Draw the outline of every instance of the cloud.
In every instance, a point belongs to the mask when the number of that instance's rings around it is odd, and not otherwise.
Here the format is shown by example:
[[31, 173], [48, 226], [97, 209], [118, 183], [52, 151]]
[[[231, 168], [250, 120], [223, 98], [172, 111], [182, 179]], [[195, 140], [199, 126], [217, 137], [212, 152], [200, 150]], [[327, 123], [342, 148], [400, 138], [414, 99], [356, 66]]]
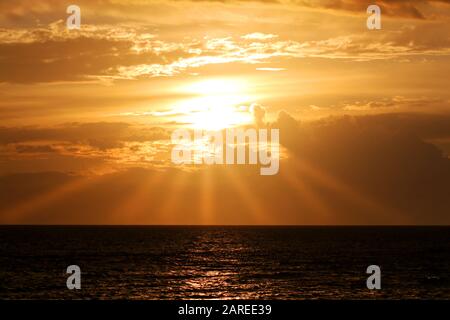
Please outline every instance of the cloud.
[[[435, 145], [425, 142], [425, 138], [433, 136], [450, 137], [450, 117], [441, 115], [399, 114], [388, 115], [351, 117], [351, 116], [330, 118], [307, 124], [298, 124], [298, 130], [293, 125], [293, 120], [283, 113], [274, 125], [280, 127], [280, 135], [285, 146], [300, 159], [317, 167], [342, 181], [352, 189], [367, 195], [388, 207], [397, 209], [414, 221], [427, 221], [426, 215], [431, 214], [444, 220], [449, 218], [446, 213], [450, 207], [450, 202], [444, 194], [450, 185], [450, 159], [439, 149]], [[293, 134], [296, 138], [292, 139]]]
[[[392, 17], [400, 17], [414, 19], [437, 19], [435, 18], [446, 19], [445, 15], [441, 15], [439, 10], [447, 9], [448, 11], [450, 2], [447, 0], [382, 0], [375, 2], [382, 8], [382, 14]], [[312, 8], [321, 8], [331, 10], [364, 14], [368, 6], [375, 3], [368, 1], [350, 0], [333, 1], [323, 0], [294, 0], [293, 2], [301, 6], [304, 6]], [[286, 2], [291, 2], [290, 0]]]
[[[283, 110], [271, 126], [279, 128], [281, 141], [289, 156], [280, 164], [280, 173], [269, 178], [260, 176], [258, 168], [250, 166], [217, 166], [199, 167], [197, 171], [171, 167], [123, 168], [112, 173], [94, 175], [87, 177], [76, 174], [48, 172], [5, 175], [0, 178], [0, 187], [8, 192], [0, 194], [0, 223], [82, 223], [181, 224], [214, 223], [223, 224], [250, 224], [254, 223], [293, 224], [449, 224], [450, 201], [447, 194], [450, 186], [450, 161], [437, 147], [424, 141], [425, 137], [450, 137], [449, 116], [414, 114], [397, 114], [370, 116], [354, 116], [334, 117], [312, 122], [299, 122]], [[211, 178], [207, 196], [204, 189], [205, 173]], [[211, 207], [205, 212], [203, 197], [210, 197]]]
[[87, 123], [68, 123], [56, 126], [46, 127], [38, 127], [34, 126], [22, 127], [0, 127], [0, 144], [19, 143], [24, 142], [50, 140], [77, 142], [85, 142], [94, 141], [94, 147], [96, 142], [102, 141], [106, 143], [109, 142], [113, 143], [119, 141], [139, 141], [160, 140], [170, 138], [169, 132], [165, 129], [161, 127], [151, 127], [133, 126], [127, 123], [121, 122], [89, 122]]
[[[393, 59], [404, 61], [418, 59], [446, 57], [450, 56], [450, 42], [448, 34], [447, 22], [399, 24], [396, 28], [388, 28], [382, 32], [360, 32], [350, 28], [344, 35], [338, 32], [326, 32], [327, 38], [320, 37], [313, 41], [311, 37], [299, 37], [289, 32], [279, 36], [274, 34], [258, 32], [239, 34], [231, 31], [228, 37], [206, 36], [202, 33], [184, 36], [178, 32], [176, 36], [166, 31], [158, 31], [155, 27], [142, 24], [84, 24], [80, 31], [69, 31], [65, 29], [64, 21], [60, 19], [46, 25], [41, 24], [23, 27], [0, 28], [0, 67], [3, 71], [0, 75], [0, 82], [21, 83], [68, 81], [107, 81], [156, 77], [171, 77], [192, 72], [192, 69], [223, 64], [249, 64], [276, 63], [283, 59], [305, 59], [312, 58], [348, 60], [358, 62]], [[258, 68], [258, 70], [273, 71], [282, 70], [279, 68]]]
[[[94, 12], [104, 20], [123, 20], [124, 13], [131, 20], [145, 20], [145, 13], [149, 11], [160, 14], [168, 10], [178, 11], [195, 6], [212, 6], [220, 4], [230, 7], [241, 6], [249, 2], [245, 0], [223, 0], [161, 1], [150, 1], [130, 0], [116, 1], [110, 0], [106, 1], [96, 0], [78, 0], [77, 4], [90, 19]], [[26, 23], [30, 20], [56, 18], [65, 12], [65, 3], [55, 0], [43, 0], [32, 6], [25, 0], [18, 0], [14, 1], [3, 1], [0, 5], [0, 17], [7, 21]], [[448, 8], [449, 1], [445, 0], [380, 0], [376, 2], [382, 9], [383, 13], [388, 16], [415, 19], [421, 19], [446, 18], [442, 11]], [[338, 0], [334, 1], [326, 0], [253, 0], [252, 4], [257, 3], [271, 7], [292, 7], [330, 11], [338, 13], [349, 13], [365, 15], [365, 10], [373, 2], [354, 0]]]
[[57, 151], [51, 146], [49, 145], [16, 145], [15, 148], [17, 153], [53, 153]]
[[259, 126], [264, 126], [265, 124], [264, 120], [265, 122], [266, 109], [262, 106], [258, 104], [252, 104], [250, 107], [250, 111], [252, 114], [256, 125]]
[[3, 144], [23, 142], [38, 141], [46, 140], [73, 141], [73, 142], [91, 139], [119, 139], [125, 136], [126, 131], [129, 127], [129, 124], [118, 122], [99, 122], [97, 123], [70, 123], [52, 127], [34, 127], [30, 126], [26, 127], [0, 127], [0, 143]]
[[448, 107], [448, 103], [445, 99], [433, 97], [413, 97], [396, 96], [392, 97], [386, 97], [379, 100], [371, 100], [357, 101], [350, 103], [346, 103], [338, 107], [348, 111], [364, 111], [362, 112], [373, 111], [384, 112], [395, 111], [399, 112], [403, 110], [416, 111], [422, 111], [425, 109], [431, 109], [433, 106], [435, 109]]
[[49, 127], [0, 127], [0, 174], [11, 173], [35, 172], [55, 170], [60, 170], [64, 172], [76, 172], [89, 175], [95, 172], [113, 171], [133, 166], [153, 167], [161, 165], [167, 166], [168, 159], [167, 152], [170, 136], [169, 130], [161, 127], [151, 127], [135, 125], [119, 122], [112, 123], [104, 122], [97, 123], [72, 123]]
[[278, 37], [278, 35], [261, 33], [257, 32], [255, 33], [247, 34], [242, 36], [241, 38], [248, 40], [266, 40], [273, 39]]
[[162, 63], [168, 60], [174, 61], [179, 58], [193, 56], [189, 51], [189, 43], [185, 49], [183, 43], [174, 43], [166, 42], [156, 39], [142, 27], [98, 25], [84, 25], [81, 31], [67, 31], [62, 20], [44, 27], [0, 29], [0, 67], [3, 71], [0, 75], [0, 82], [25, 83], [67, 81], [97, 80], [102, 78], [107, 79], [117, 75], [117, 71], [132, 65], [137, 69], [141, 63], [151, 61], [155, 64]]
[[[191, 68], [197, 68], [210, 65], [238, 63], [251, 64], [257, 64], [277, 61], [282, 58], [301, 59], [314, 58], [348, 60], [358, 62], [394, 59], [414, 59], [418, 57], [448, 57], [450, 53], [450, 43], [443, 40], [439, 46], [425, 43], [418, 44], [402, 43], [398, 37], [398, 32], [387, 33], [380, 36], [356, 35], [340, 36], [324, 40], [300, 41], [271, 41], [244, 43], [229, 37], [225, 39], [212, 39], [207, 41], [197, 55], [186, 58], [180, 58], [172, 63], [162, 64], [144, 64], [117, 68], [118, 78], [131, 79], [148, 76], [152, 77], [159, 76], [174, 76], [182, 73]], [[259, 68], [259, 70], [266, 70], [277, 71], [283, 69], [275, 69]]]

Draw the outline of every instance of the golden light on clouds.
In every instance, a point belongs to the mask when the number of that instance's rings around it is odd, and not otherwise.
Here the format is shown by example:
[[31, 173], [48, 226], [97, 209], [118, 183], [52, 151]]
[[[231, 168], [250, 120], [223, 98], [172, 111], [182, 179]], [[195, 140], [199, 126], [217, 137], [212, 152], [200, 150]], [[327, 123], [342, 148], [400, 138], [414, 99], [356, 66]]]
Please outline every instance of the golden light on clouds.
[[[448, 1], [408, 0], [379, 1], [382, 17], [381, 30], [367, 30], [367, 5], [362, 1], [295, 1], [111, 1], [77, 0], [82, 15], [80, 30], [67, 30], [66, 25], [66, 6], [58, 1], [42, 0], [37, 7], [24, 0], [0, 2], [0, 182], [6, 191], [0, 194], [0, 222], [102, 223], [211, 223], [234, 224], [271, 223], [277, 224], [376, 223], [448, 223], [449, 201], [445, 191], [449, 189], [450, 119], [450, 5]], [[175, 166], [170, 160], [171, 134], [177, 128], [219, 130], [236, 127], [280, 129], [281, 157], [280, 174], [263, 179], [249, 166], [199, 168], [196, 172]], [[371, 214], [382, 208], [392, 208], [392, 217]], [[314, 172], [303, 170], [299, 163], [314, 163]], [[433, 216], [424, 215], [437, 203], [441, 205]], [[410, 192], [424, 196], [411, 202]], [[39, 205], [22, 207], [28, 200]], [[433, 181], [425, 189], [421, 181]], [[129, 212], [121, 217], [122, 208]]]

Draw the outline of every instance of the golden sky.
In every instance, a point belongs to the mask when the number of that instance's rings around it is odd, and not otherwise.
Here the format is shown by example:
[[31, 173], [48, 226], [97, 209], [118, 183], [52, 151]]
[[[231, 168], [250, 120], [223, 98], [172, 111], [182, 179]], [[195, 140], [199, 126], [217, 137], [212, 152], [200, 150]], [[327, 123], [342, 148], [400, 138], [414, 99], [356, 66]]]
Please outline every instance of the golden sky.
[[[58, 0], [6, 0], [0, 5], [0, 223], [87, 224], [450, 224], [450, 159], [450, 1], [410, 0], [372, 1], [343, 0], [195, 1], [89, 0], [66, 1]], [[173, 165], [170, 160], [170, 133], [178, 127], [213, 129], [254, 125], [256, 119], [268, 127], [281, 129], [282, 161], [279, 175], [264, 178], [251, 166], [209, 167], [187, 168]], [[382, 9], [382, 30], [367, 30], [367, 5], [377, 3]], [[68, 30], [66, 9], [72, 3], [81, 8], [81, 30]]]

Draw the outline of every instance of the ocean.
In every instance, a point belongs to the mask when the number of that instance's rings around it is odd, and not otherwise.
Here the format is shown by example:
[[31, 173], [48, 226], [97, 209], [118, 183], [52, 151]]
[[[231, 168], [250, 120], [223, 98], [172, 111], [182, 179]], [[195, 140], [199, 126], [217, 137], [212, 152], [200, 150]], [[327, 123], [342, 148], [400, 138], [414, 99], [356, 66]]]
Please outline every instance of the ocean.
[[[0, 226], [0, 299], [255, 299], [450, 299], [450, 227], [240, 227], [126, 226]], [[68, 265], [78, 265], [81, 269], [81, 290], [69, 290], [66, 286]], [[366, 286], [368, 265], [378, 265], [381, 270], [381, 290], [369, 290]]]

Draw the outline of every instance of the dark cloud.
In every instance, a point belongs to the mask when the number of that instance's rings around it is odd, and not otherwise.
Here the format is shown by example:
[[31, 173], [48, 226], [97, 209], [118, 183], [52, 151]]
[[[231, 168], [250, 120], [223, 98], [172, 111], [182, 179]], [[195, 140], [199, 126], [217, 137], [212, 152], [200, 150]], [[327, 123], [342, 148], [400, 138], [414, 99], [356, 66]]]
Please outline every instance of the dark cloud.
[[[440, 10], [436, 4], [450, 4], [450, 1], [446, 0], [380, 0], [375, 2], [370, 0], [236, 0], [233, 2], [258, 2], [271, 4], [275, 3], [282, 4], [292, 4], [305, 7], [329, 9], [341, 11], [355, 12], [365, 14], [366, 10], [369, 5], [376, 4], [380, 6], [383, 13], [389, 16], [413, 18], [418, 19], [423, 19], [428, 18], [424, 12], [430, 9]], [[222, 2], [229, 3], [234, 1], [232, 0], [209, 0], [211, 2]], [[193, 0], [195, 2], [199, 1], [204, 2], [208, 2], [208, 0]]]
[[[426, 14], [422, 11], [427, 11], [431, 9], [440, 10], [435, 4], [450, 4], [450, 1], [446, 0], [380, 0], [375, 2], [370, 0], [291, 0], [284, 1], [282, 0], [278, 0], [277, 3], [291, 3], [300, 6], [315, 8], [331, 9], [333, 10], [353, 12], [363, 14], [365, 14], [369, 5], [375, 4], [380, 6], [382, 10], [382, 13], [388, 16], [399, 17], [404, 17], [418, 19], [423, 19], [427, 18]], [[271, 3], [272, 1], [259, 0], [263, 2]]]
[[[64, 12], [67, 5], [56, 0], [46, 0], [42, 1], [43, 5], [37, 6], [30, 6], [28, 1], [24, 0], [17, 1], [4, 1], [0, 3], [0, 11], [4, 17], [12, 21], [21, 22], [25, 19], [49, 18], [61, 17], [57, 13]], [[220, 2], [229, 4], [243, 2], [257, 2], [271, 4], [291, 4], [305, 7], [329, 9], [365, 13], [365, 9], [374, 2], [369, 0], [191, 0], [191, 2], [208, 3]], [[449, 4], [449, 0], [380, 0], [375, 3], [382, 7], [386, 14], [393, 16], [401, 16], [421, 19], [425, 17], [424, 11], [429, 8], [439, 9], [438, 4]], [[134, 16], [154, 3], [148, 2], [124, 0], [123, 2], [116, 1], [92, 0], [78, 0], [77, 3], [80, 7], [101, 12], [102, 8], [110, 8], [103, 13], [107, 16], [111, 12], [126, 12]], [[168, 4], [182, 4], [186, 1], [173, 0], [166, 3]]]
[[113, 148], [119, 146], [122, 141], [151, 141], [171, 138], [168, 130], [158, 127], [134, 127], [127, 123], [119, 122], [97, 122], [95, 123], [70, 123], [54, 127], [0, 127], [0, 144], [6, 144], [27, 142], [48, 140], [86, 143], [86, 144], [103, 149]]
[[51, 153], [56, 152], [56, 151], [52, 146], [48, 145], [16, 145], [15, 148], [16, 152], [19, 153]]
[[[340, 0], [336, 1], [320, 0], [294, 0], [293, 2], [303, 6], [324, 8], [329, 9], [357, 12], [364, 14], [369, 5], [376, 4], [380, 6], [383, 14], [391, 16], [407, 17], [421, 19], [425, 18], [423, 14], [418, 10], [417, 5], [432, 6], [433, 1], [421, 0], [381, 0], [374, 3], [373, 1], [355, 0]], [[447, 2], [446, 0], [441, 2]]]
[[[352, 117], [351, 116], [331, 118], [310, 124], [299, 125], [295, 139], [284, 139], [283, 143], [296, 157], [314, 165], [349, 185], [353, 189], [370, 195], [380, 203], [398, 209], [415, 222], [426, 223], [436, 218], [436, 221], [449, 221], [450, 200], [446, 194], [450, 187], [450, 161], [438, 147], [423, 140], [428, 137], [450, 137], [450, 117], [444, 115], [396, 114], [388, 115]], [[279, 126], [281, 132], [292, 129], [292, 120], [285, 116], [280, 118], [274, 126]]]
[[29, 141], [50, 140], [81, 141], [91, 139], [104, 139], [109, 138], [117, 140], [119, 138], [123, 136], [129, 125], [125, 123], [118, 123], [99, 122], [97, 123], [70, 123], [59, 126], [53, 127], [0, 127], [0, 143], [3, 144], [25, 142]]

